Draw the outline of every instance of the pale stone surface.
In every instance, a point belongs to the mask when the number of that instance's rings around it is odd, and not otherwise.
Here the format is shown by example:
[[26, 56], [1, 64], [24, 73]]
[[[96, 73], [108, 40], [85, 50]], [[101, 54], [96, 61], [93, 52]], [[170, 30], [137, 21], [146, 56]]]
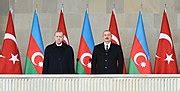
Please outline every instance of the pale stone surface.
[[56, 13], [57, 7], [56, 8], [58, 1], [59, 0], [52, 0], [50, 3], [49, 0], [45, 0], [41, 1], [42, 3], [42, 12], [45, 13]]
[[[3, 39], [4, 38], [4, 32], [6, 27], [6, 19], [7, 19], [8, 10], [9, 10], [9, 1], [8, 0], [2, 0], [0, 1], [0, 45], [2, 45]], [[0, 47], [2, 47], [0, 46]], [[0, 48], [0, 49], [2, 49]]]
[[14, 4], [14, 8], [12, 9], [16, 12], [14, 13], [31, 13], [33, 10], [33, 1], [35, 0], [25, 0], [27, 1], [21, 0], [16, 0]]
[[177, 28], [180, 29], [180, 14], [177, 14]]
[[177, 13], [180, 13], [180, 4], [179, 6], [180, 0], [175, 0], [175, 9]]
[[106, 0], [106, 13], [111, 13], [112, 9], [115, 8], [116, 9], [116, 13], [123, 13], [124, 11], [124, 0]]
[[[177, 57], [178, 64], [180, 67], [180, 36], [179, 38], [180, 32], [180, 0], [141, 0], [143, 1], [137, 0], [10, 0], [10, 2], [7, 0], [1, 0], [0, 3], [0, 46], [2, 43], [6, 26], [7, 14], [10, 6], [12, 7], [14, 12], [14, 22], [18, 45], [20, 50], [23, 67], [24, 69], [25, 58], [31, 30], [33, 13], [36, 8], [38, 10], [39, 20], [41, 28], [41, 31], [44, 43], [44, 47], [53, 42], [53, 34], [57, 29], [59, 18], [59, 13], [62, 7], [62, 4], [64, 4], [64, 8], [65, 20], [70, 42], [74, 50], [75, 58], [77, 57], [77, 53], [79, 46], [79, 42], [81, 35], [84, 17], [84, 13], [86, 9], [88, 3], [88, 9], [91, 26], [95, 44], [98, 44], [102, 42], [102, 33], [104, 30], [109, 28], [109, 23], [112, 9], [115, 2], [116, 19], [117, 20], [122, 47], [127, 67], [129, 62], [129, 58], [136, 28], [138, 16], [139, 11], [142, 10], [143, 17], [144, 27], [149, 48], [151, 54], [153, 69], [154, 67], [154, 62], [158, 41], [159, 34], [161, 26], [162, 19], [162, 15], [166, 5], [167, 12], [172, 35]], [[142, 8], [140, 7], [142, 3]]]

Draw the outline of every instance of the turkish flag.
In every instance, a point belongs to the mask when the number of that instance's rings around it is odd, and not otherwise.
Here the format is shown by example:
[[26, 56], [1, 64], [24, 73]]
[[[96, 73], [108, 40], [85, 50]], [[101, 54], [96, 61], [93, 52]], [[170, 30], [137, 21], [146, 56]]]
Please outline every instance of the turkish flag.
[[60, 13], [58, 27], [58, 31], [59, 31], [63, 32], [64, 36], [64, 41], [63, 42], [69, 45], [68, 35], [67, 34], [65, 22], [64, 17], [63, 8], [62, 8]]
[[156, 55], [155, 62], [155, 73], [158, 74], [173, 74], [178, 73], [178, 69], [177, 65], [176, 56], [173, 44], [173, 40], [172, 39], [169, 25], [166, 11], [164, 10], [162, 22], [160, 34], [158, 44]]
[[[117, 44], [121, 46], [120, 39], [118, 31], [117, 22], [116, 21], [115, 12], [113, 9], [110, 21], [109, 30], [112, 34], [112, 43], [113, 43]], [[126, 67], [124, 63], [123, 68], [123, 72], [125, 75], [126, 71]], [[124, 61], [123, 59], [122, 61]], [[122, 53], [122, 55], [123, 55], [123, 54]]]
[[2, 48], [2, 55], [0, 57], [0, 73], [5, 74], [18, 74], [22, 73], [21, 63], [19, 51], [17, 45], [16, 37], [14, 29], [14, 23], [13, 25], [12, 15], [10, 11], [9, 10], [8, 19], [8, 20], [5, 34], [3, 43]]

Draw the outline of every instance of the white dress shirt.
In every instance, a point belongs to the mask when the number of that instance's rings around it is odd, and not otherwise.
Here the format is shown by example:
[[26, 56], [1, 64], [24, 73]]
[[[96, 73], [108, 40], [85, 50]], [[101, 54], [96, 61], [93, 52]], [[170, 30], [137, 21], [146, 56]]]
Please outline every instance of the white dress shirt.
[[106, 49], [107, 45], [109, 50], [111, 43], [112, 42], [107, 43], [104, 42], [104, 47], [106, 51]]
[[62, 43], [58, 44], [56, 43], [57, 46], [62, 46]]

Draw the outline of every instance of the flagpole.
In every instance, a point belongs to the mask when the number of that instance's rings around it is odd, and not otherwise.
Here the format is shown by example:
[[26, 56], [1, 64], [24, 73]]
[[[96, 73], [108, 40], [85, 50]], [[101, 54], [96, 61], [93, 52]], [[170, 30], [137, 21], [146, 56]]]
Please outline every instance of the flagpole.
[[64, 5], [62, 2], [61, 9], [63, 13]]
[[164, 7], [166, 8], [164, 9], [166, 13], [167, 11], [167, 7], [166, 2]]
[[115, 11], [115, 0], [114, 0], [113, 5], [113, 6], [112, 10], [114, 15], [116, 16]]
[[143, 5], [142, 0], [141, 0], [140, 9], [141, 13], [143, 10]]
[[86, 8], [90, 7], [88, 6], [89, 4], [89, 0], [87, 0]]
[[61, 12], [64, 12], [64, 4], [62, 2], [61, 7], [61, 9], [59, 13], [58, 13], [60, 16]]
[[9, 2], [9, 11], [11, 7], [11, 5], [10, 0], [8, 0]]
[[13, 12], [12, 5], [11, 4], [11, 0], [9, 0], [9, 10], [12, 14]]
[[13, 12], [11, 0], [9, 0], [9, 11], [10, 11], [12, 15], [12, 19], [14, 15]]
[[166, 0], [164, 0], [165, 8], [166, 11], [167, 7], [166, 4], [167, 6]]
[[113, 5], [113, 10], [115, 10], [115, 0], [114, 0]]
[[34, 0], [35, 2], [35, 9], [37, 13], [38, 4], [38, 0]]
[[88, 10], [89, 6], [87, 1], [86, 8], [88, 12]]
[[87, 0], [86, 7], [87, 12], [88, 14], [89, 4], [89, 0]]
[[13, 15], [13, 9], [10, 7], [9, 9], [12, 15]]

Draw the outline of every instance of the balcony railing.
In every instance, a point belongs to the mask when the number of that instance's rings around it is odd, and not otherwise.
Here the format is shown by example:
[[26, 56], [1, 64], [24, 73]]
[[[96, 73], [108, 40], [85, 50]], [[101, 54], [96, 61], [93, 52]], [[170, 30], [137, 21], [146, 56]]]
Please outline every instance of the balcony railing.
[[0, 91], [180, 91], [180, 75], [176, 74], [149, 74], [145, 75], [0, 75]]

